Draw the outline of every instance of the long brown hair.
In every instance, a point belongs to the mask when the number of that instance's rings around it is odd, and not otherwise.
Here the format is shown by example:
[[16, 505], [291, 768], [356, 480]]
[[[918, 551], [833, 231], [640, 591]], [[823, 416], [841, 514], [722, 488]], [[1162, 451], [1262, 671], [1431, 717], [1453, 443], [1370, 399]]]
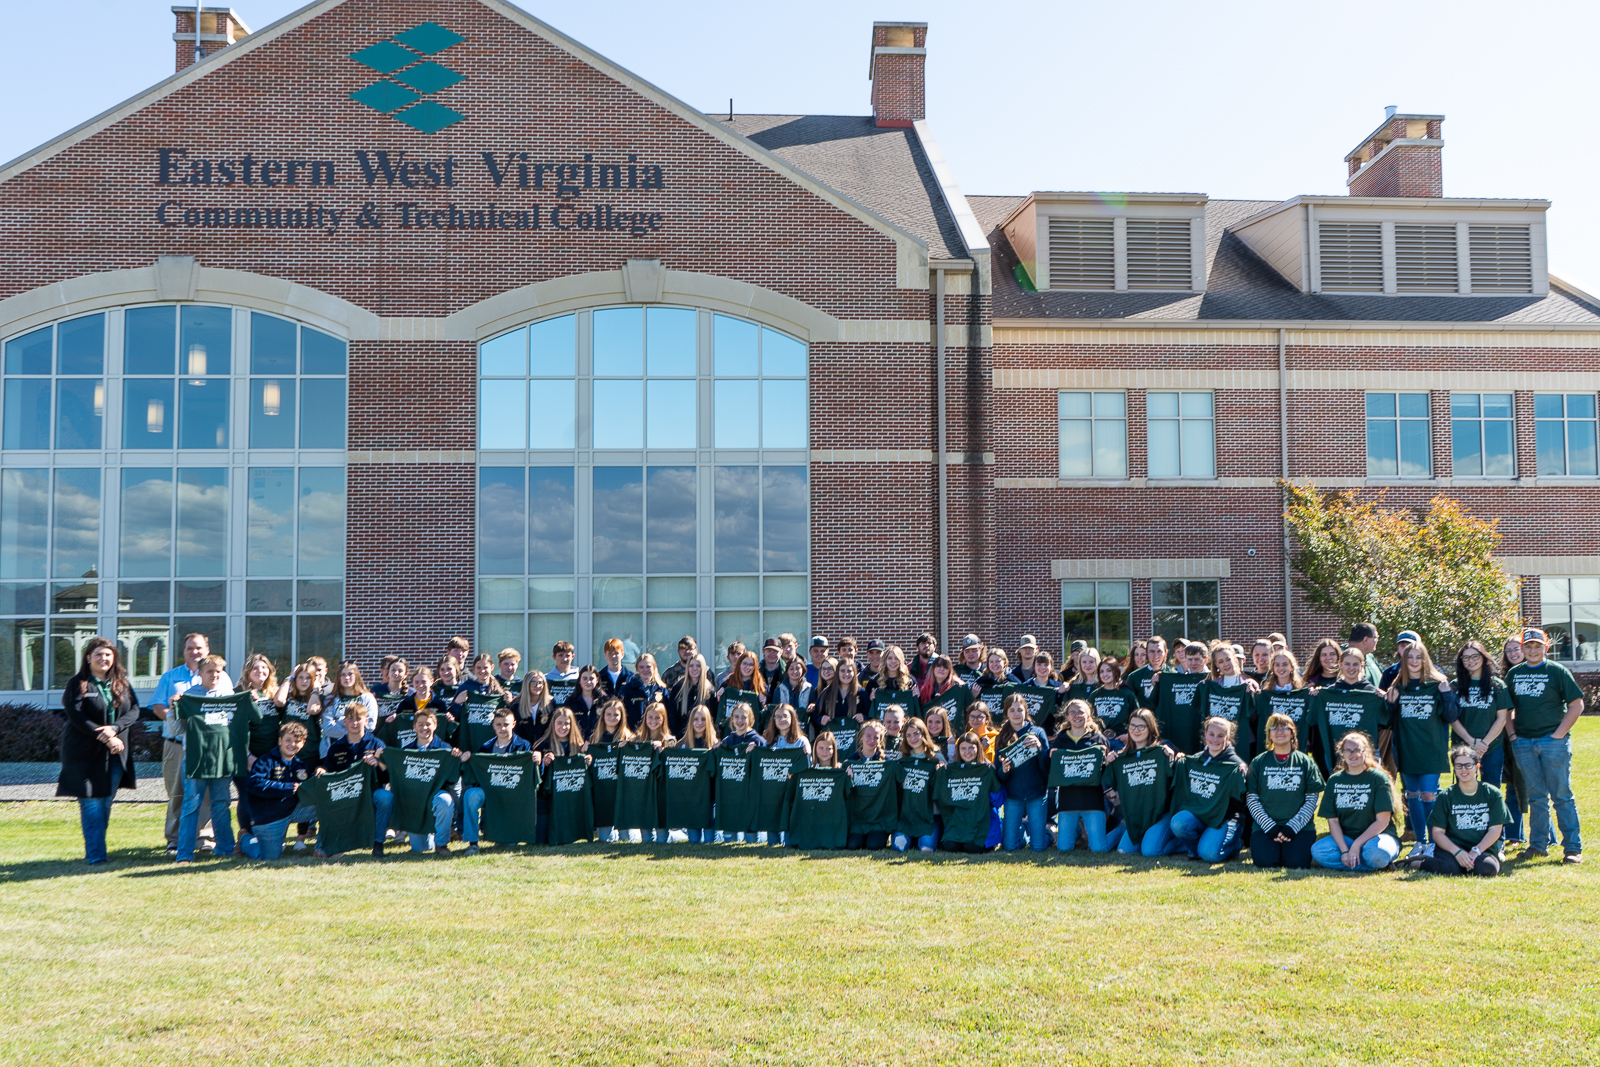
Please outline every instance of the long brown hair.
[[255, 664], [262, 663], [268, 668], [268, 675], [262, 691], [270, 695], [275, 694], [278, 687], [276, 668], [269, 657], [258, 652], [247, 657], [240, 671], [240, 682], [247, 684], [251, 672]]
[[1343, 647], [1338, 640], [1330, 637], [1325, 637], [1316, 642], [1304, 663], [1302, 670], [1307, 679], [1314, 676], [1328, 680], [1336, 680], [1339, 675], [1337, 663], [1331, 677], [1324, 673], [1321, 663], [1321, 653], [1323, 648], [1331, 646], [1341, 658], [1343, 653]]
[[[103, 636], [95, 636], [85, 645], [78, 671], [64, 688], [64, 694], [72, 689], [72, 681], [78, 682], [79, 696], [86, 696], [93, 691], [96, 685], [96, 679], [89, 662], [90, 656], [100, 649], [109, 647], [114, 655], [112, 665], [107, 674], [108, 687], [115, 705], [120, 706], [131, 696], [131, 689], [118, 647], [114, 641]], [[108, 724], [115, 718], [115, 708], [108, 708]]]
[[[565, 705], [557, 705], [552, 712], [549, 726], [534, 747], [542, 751], [548, 751], [557, 755], [572, 755], [582, 752], [586, 747], [579, 724], [573, 710]], [[556, 734], [556, 725], [566, 720], [570, 725], [567, 741], [561, 741]]]
[[[353, 660], [340, 661], [332, 676], [335, 697], [344, 697], [357, 696], [371, 692], [364, 681], [359, 664]], [[341, 684], [340, 679], [346, 668], [351, 668], [355, 679], [351, 692], [347, 693], [341, 691]]]

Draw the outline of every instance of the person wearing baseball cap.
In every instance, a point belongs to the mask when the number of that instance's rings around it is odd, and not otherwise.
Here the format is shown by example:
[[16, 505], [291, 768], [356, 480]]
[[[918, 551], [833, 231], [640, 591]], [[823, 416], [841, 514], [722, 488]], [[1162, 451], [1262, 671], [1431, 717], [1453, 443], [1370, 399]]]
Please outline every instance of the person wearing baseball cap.
[[767, 693], [774, 693], [777, 687], [783, 680], [786, 670], [786, 665], [782, 659], [782, 645], [777, 637], [767, 637], [763, 644], [760, 668]]
[[1017, 661], [1009, 673], [1016, 684], [1022, 684], [1034, 675], [1033, 661], [1039, 650], [1039, 644], [1037, 638], [1030, 634], [1024, 634], [1017, 647], [1016, 657]]
[[1529, 807], [1529, 847], [1521, 854], [1524, 859], [1546, 857], [1555, 841], [1550, 812], [1552, 801], [1560, 831], [1565, 863], [1582, 863], [1582, 849], [1579, 817], [1571, 785], [1571, 728], [1585, 709], [1582, 692], [1566, 667], [1546, 659], [1550, 642], [1544, 630], [1530, 626], [1521, 633], [1523, 661], [1507, 670], [1505, 679], [1512, 704], [1511, 718], [1506, 730], [1525, 785]]
[[984, 669], [986, 651], [982, 640], [975, 634], [969, 633], [962, 638], [960, 648], [960, 657], [955, 664], [956, 674], [960, 680], [970, 685], [976, 681]]
[[1407, 649], [1413, 645], [1421, 643], [1421, 638], [1415, 631], [1405, 630], [1399, 633], [1396, 638], [1395, 661], [1385, 668], [1382, 673], [1377, 688], [1381, 691], [1387, 691], [1393, 683], [1398, 674], [1401, 662]]
[[818, 671], [821, 664], [828, 658], [829, 644], [828, 640], [824, 635], [816, 634], [811, 638], [809, 646], [809, 662], [806, 669], [806, 677], [809, 684], [813, 687], [818, 686]]

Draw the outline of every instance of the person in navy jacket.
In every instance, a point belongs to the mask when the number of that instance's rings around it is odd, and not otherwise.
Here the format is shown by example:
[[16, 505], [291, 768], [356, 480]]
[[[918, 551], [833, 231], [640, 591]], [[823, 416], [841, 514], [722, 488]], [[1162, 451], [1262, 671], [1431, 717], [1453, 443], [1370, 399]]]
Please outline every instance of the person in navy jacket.
[[1005, 719], [995, 743], [995, 763], [998, 779], [1005, 789], [1002, 825], [1003, 846], [1008, 852], [1020, 849], [1023, 843], [1024, 819], [1030, 848], [1037, 853], [1048, 849], [1046, 794], [1050, 760], [1048, 736], [1030, 720], [1026, 699], [1019, 694], [1011, 694], [1004, 702]]

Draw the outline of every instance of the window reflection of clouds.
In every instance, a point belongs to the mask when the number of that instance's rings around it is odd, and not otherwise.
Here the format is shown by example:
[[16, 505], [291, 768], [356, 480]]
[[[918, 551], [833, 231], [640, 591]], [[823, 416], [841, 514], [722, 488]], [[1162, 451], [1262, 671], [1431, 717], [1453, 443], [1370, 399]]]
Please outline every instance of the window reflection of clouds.
[[533, 574], [570, 574], [574, 572], [575, 527], [574, 477], [572, 468], [547, 468], [535, 467], [528, 470], [532, 503], [531, 514], [528, 526], [529, 536], [528, 573]]
[[57, 469], [52, 532], [53, 537], [52, 570], [54, 577], [83, 577], [97, 572], [99, 553], [100, 511], [100, 470], [85, 468]]
[[695, 468], [687, 466], [651, 467], [648, 473], [648, 497], [646, 543], [647, 547], [646, 573], [692, 573], [697, 569], [696, 546], [696, 517], [697, 501]]
[[715, 569], [719, 572], [758, 571], [759, 497], [759, 468], [752, 466], [720, 466], [715, 469], [714, 496], [714, 517]]
[[343, 467], [307, 467], [300, 470], [298, 573], [302, 575], [343, 576], [345, 569], [346, 472]]
[[595, 467], [593, 473], [593, 529], [592, 570], [596, 573], [638, 574], [642, 572], [643, 550], [643, 493], [642, 470], [638, 467]]

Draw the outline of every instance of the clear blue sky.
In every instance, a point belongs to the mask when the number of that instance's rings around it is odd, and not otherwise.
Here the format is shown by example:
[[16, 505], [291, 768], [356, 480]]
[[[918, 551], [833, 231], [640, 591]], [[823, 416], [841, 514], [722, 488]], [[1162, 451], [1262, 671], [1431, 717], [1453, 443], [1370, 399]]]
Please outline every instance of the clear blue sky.
[[[872, 19], [928, 21], [928, 116], [965, 192], [1022, 193], [1034, 189], [1198, 191], [1216, 198], [1281, 199], [1300, 193], [1343, 194], [1344, 154], [1377, 125], [1387, 103], [1412, 112], [1445, 113], [1444, 180], [1446, 195], [1549, 198], [1551, 272], [1593, 293], [1600, 292], [1600, 198], [1593, 194], [1600, 4], [1370, 1], [1327, 3], [942, 2], [938, 0], [813, 1], [805, 5], [725, 2], [547, 4], [524, 0], [532, 13], [694, 106], [752, 112], [866, 114], [868, 46]], [[1, 159], [9, 159], [139, 91], [172, 71], [172, 0], [78, 0], [70, 5], [0, 1]], [[240, 17], [257, 29], [301, 6], [293, 0], [235, 0]]]

